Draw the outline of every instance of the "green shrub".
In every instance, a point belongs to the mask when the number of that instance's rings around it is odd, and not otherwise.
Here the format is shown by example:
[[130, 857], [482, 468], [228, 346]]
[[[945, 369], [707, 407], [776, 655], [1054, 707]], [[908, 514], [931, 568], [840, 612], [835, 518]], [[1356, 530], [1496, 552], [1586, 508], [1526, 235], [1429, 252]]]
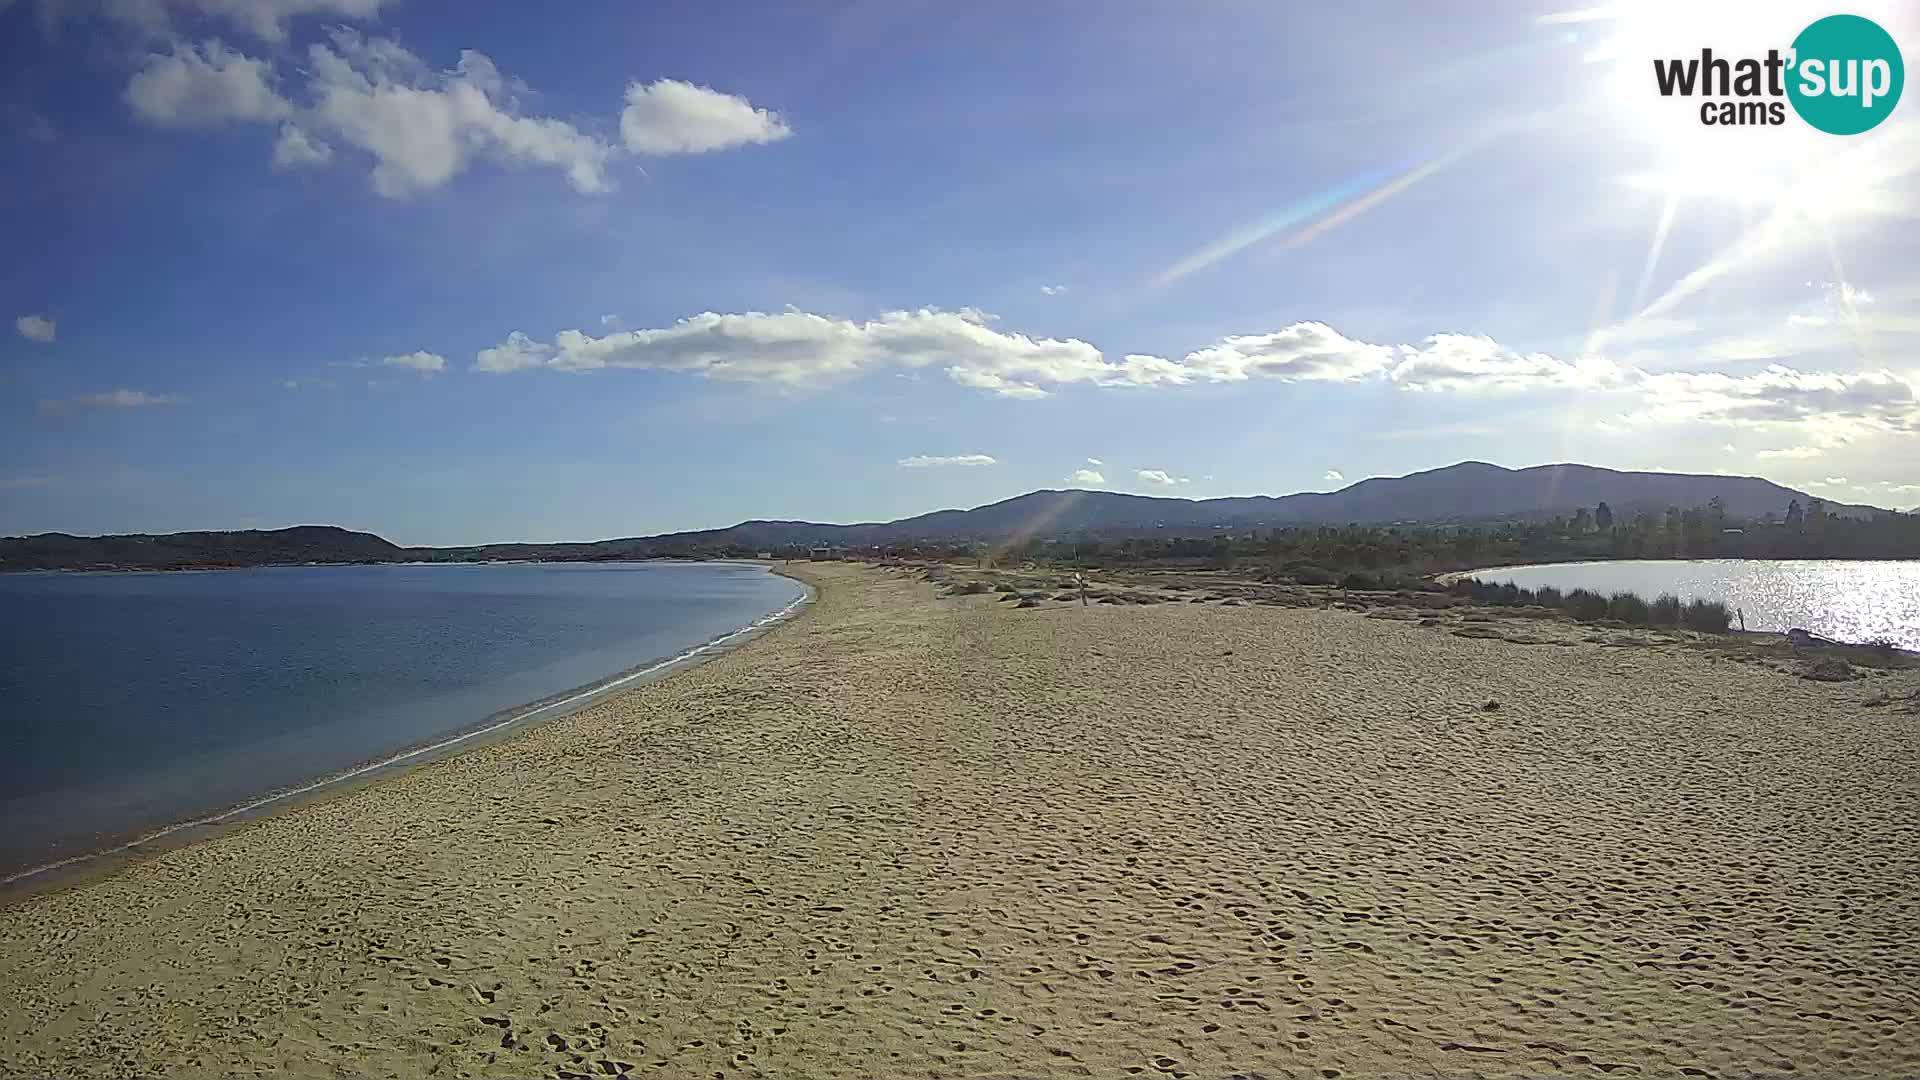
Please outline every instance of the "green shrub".
[[1695, 599], [1686, 604], [1681, 615], [1681, 624], [1691, 629], [1703, 632], [1724, 634], [1728, 631], [1731, 621], [1731, 611], [1725, 603], [1718, 601], [1706, 601]]
[[1653, 624], [1665, 626], [1679, 626], [1683, 611], [1683, 604], [1678, 597], [1670, 593], [1661, 593], [1653, 602], [1650, 609], [1650, 619]]
[[1379, 581], [1371, 575], [1357, 572], [1352, 572], [1345, 575], [1340, 581], [1340, 586], [1347, 590], [1377, 591], [1380, 587]]
[[1297, 584], [1315, 586], [1331, 586], [1339, 583], [1340, 578], [1331, 571], [1317, 566], [1308, 565], [1299, 568], [1291, 572], [1292, 580]]
[[1574, 589], [1565, 596], [1565, 608], [1575, 619], [1583, 621], [1594, 621], [1607, 617], [1609, 606], [1608, 599], [1594, 592], [1584, 589]]
[[1535, 602], [1541, 606], [1548, 607], [1561, 607], [1564, 603], [1564, 595], [1559, 589], [1548, 586], [1535, 591]]
[[1630, 592], [1616, 592], [1609, 597], [1607, 604], [1607, 616], [1630, 624], [1645, 625], [1650, 622], [1650, 609], [1646, 601], [1638, 595]]

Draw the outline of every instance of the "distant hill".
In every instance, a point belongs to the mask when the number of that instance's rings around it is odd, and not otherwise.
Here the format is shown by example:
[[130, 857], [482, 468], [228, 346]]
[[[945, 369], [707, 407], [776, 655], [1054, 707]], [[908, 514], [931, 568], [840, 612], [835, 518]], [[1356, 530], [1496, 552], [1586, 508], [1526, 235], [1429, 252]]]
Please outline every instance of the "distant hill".
[[376, 535], [329, 526], [301, 526], [276, 530], [208, 531], [156, 535], [140, 534], [88, 537], [54, 533], [0, 539], [0, 569], [66, 569], [92, 567], [163, 569], [320, 563], [388, 562], [401, 560], [405, 550]]
[[[0, 569], [123, 568], [168, 569], [188, 567], [415, 561], [638, 558], [735, 546], [756, 549], [822, 544], [857, 546], [918, 541], [990, 542], [1078, 535], [1109, 537], [1322, 524], [1444, 523], [1561, 515], [1606, 501], [1621, 520], [1640, 510], [1698, 506], [1718, 496], [1734, 518], [1782, 515], [1794, 499], [1806, 505], [1814, 496], [1755, 477], [1619, 471], [1571, 463], [1514, 470], [1480, 462], [1466, 462], [1406, 476], [1363, 480], [1334, 492], [1192, 500], [1084, 490], [1042, 490], [967, 510], [944, 510], [889, 522], [842, 524], [755, 520], [711, 530], [568, 544], [499, 544], [454, 548], [402, 548], [372, 534], [325, 526], [304, 526], [280, 530], [85, 537], [55, 533], [0, 539]], [[1828, 511], [1858, 518], [1885, 512], [1874, 507], [1828, 503]]]
[[[1758, 518], [1770, 513], [1783, 516], [1792, 500], [1805, 506], [1814, 496], [1755, 477], [1621, 471], [1576, 464], [1548, 465], [1516, 470], [1480, 462], [1466, 462], [1405, 476], [1365, 479], [1334, 492], [1195, 500], [1083, 490], [1042, 490], [968, 510], [945, 510], [884, 523], [832, 525], [784, 521], [750, 521], [725, 529], [672, 535], [673, 540], [727, 539], [750, 546], [808, 543], [870, 544], [926, 540], [1002, 541], [1019, 536], [1114, 535], [1325, 524], [1447, 523], [1522, 517], [1548, 518], [1606, 501], [1620, 518], [1638, 511], [1703, 505], [1718, 496], [1732, 517]], [[1829, 512], [1862, 517], [1882, 512], [1873, 507], [1828, 503]]]

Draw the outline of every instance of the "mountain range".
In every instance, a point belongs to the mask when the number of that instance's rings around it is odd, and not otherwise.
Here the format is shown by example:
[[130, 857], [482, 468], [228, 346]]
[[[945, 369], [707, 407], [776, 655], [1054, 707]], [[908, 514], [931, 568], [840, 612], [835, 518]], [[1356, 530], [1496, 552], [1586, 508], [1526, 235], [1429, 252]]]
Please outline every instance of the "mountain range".
[[[1323, 524], [1459, 523], [1517, 518], [1546, 518], [1607, 502], [1620, 521], [1638, 511], [1702, 505], [1717, 497], [1735, 519], [1783, 515], [1793, 500], [1807, 506], [1814, 496], [1755, 477], [1620, 471], [1578, 464], [1545, 465], [1515, 470], [1481, 462], [1465, 462], [1404, 476], [1368, 478], [1333, 492], [1192, 500], [1088, 490], [1042, 490], [967, 510], [944, 510], [893, 521], [852, 524], [750, 520], [726, 528], [579, 543], [501, 544], [444, 548], [401, 547], [375, 535], [327, 526], [303, 526], [280, 530], [79, 537], [58, 533], [0, 539], [0, 569], [54, 569], [87, 567], [164, 568], [322, 563], [536, 559], [617, 559], [708, 551], [725, 547], [767, 549], [796, 545], [860, 546], [918, 541], [991, 542], [1069, 536], [1165, 535]], [[1828, 503], [1829, 513], [1860, 517], [1886, 512], [1870, 506]]]

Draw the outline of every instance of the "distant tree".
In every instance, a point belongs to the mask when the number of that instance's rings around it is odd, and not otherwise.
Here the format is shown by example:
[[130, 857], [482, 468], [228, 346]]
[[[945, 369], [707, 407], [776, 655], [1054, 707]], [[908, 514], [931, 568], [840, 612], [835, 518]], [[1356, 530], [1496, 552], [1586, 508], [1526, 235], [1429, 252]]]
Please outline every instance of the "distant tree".
[[1713, 532], [1717, 533], [1727, 527], [1727, 514], [1724, 500], [1716, 495], [1707, 502], [1707, 515], [1708, 523]]
[[1787, 511], [1785, 523], [1788, 529], [1795, 532], [1801, 531], [1804, 526], [1804, 512], [1798, 500], [1794, 499], [1790, 503]]
[[1601, 501], [1597, 506], [1594, 512], [1594, 524], [1598, 531], [1606, 533], [1611, 531], [1614, 520], [1613, 513], [1607, 502]]
[[1577, 511], [1571, 526], [1574, 534], [1583, 535], [1593, 530], [1591, 513], [1584, 507], [1580, 507]]
[[1804, 527], [1806, 531], [1818, 531], [1823, 530], [1828, 516], [1824, 508], [1824, 501], [1817, 497], [1809, 499], [1805, 514]]

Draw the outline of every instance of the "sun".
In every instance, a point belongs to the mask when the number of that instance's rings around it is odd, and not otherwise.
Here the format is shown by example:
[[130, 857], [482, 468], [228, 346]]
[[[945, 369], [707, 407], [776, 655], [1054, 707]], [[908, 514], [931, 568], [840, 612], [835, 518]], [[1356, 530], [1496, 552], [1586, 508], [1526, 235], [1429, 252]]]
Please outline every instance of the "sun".
[[1789, 201], [1813, 206], [1834, 205], [1828, 197], [1845, 195], [1833, 185], [1856, 186], [1861, 178], [1833, 178], [1832, 159], [1837, 149], [1830, 137], [1801, 122], [1784, 99], [1767, 98], [1783, 108], [1784, 123], [1732, 125], [1702, 123], [1701, 107], [1726, 99], [1661, 95], [1653, 73], [1655, 59], [1699, 59], [1704, 48], [1729, 61], [1765, 57], [1770, 49], [1785, 54], [1800, 30], [1828, 11], [1814, 4], [1782, 2], [1659, 2], [1638, 0], [1548, 17], [1574, 25], [1587, 48], [1583, 58], [1597, 73], [1594, 83], [1626, 149], [1643, 163], [1628, 177], [1631, 184], [1689, 201], [1706, 200], [1769, 208]]

